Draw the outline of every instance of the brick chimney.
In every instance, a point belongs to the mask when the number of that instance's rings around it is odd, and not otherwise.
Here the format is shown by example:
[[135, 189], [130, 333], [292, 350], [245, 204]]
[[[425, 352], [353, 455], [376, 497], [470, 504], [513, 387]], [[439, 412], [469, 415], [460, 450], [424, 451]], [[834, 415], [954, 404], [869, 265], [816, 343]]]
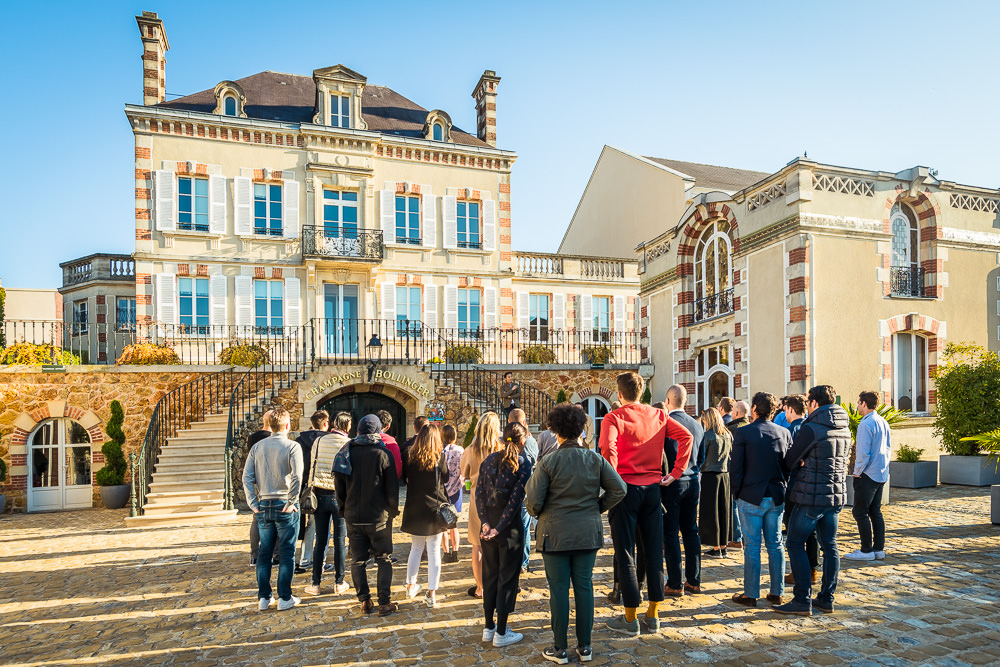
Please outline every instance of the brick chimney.
[[143, 11], [141, 16], [136, 16], [143, 48], [143, 52], [141, 57], [143, 64], [143, 99], [145, 105], [154, 105], [165, 101], [165, 54], [169, 46], [162, 21], [155, 12]]
[[496, 122], [496, 108], [497, 86], [500, 79], [493, 70], [485, 70], [478, 83], [472, 95], [476, 101], [477, 119], [477, 137], [492, 146], [497, 147]]

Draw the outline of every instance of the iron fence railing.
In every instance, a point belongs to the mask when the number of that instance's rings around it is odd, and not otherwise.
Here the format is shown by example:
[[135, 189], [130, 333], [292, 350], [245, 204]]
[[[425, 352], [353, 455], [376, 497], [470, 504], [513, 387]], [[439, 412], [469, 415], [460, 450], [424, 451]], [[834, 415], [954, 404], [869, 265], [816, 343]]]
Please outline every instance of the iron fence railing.
[[383, 232], [379, 230], [370, 230], [324, 226], [304, 225], [302, 237], [302, 253], [308, 255], [335, 258], [376, 261], [381, 262], [384, 256]]
[[711, 319], [734, 312], [733, 295], [733, 289], [731, 288], [710, 295], [694, 302], [694, 321], [698, 322]]
[[925, 297], [925, 270], [923, 267], [911, 266], [894, 266], [890, 268], [890, 292], [892, 296], [915, 297]]
[[[502, 398], [503, 371], [493, 371], [477, 365], [445, 365], [432, 367], [431, 373], [436, 382], [442, 382], [456, 391], [473, 405], [479, 414], [488, 411], [497, 412], [503, 425], [510, 403]], [[556, 406], [555, 400], [537, 388], [521, 383], [521, 397], [516, 406], [525, 411], [528, 424], [544, 425], [549, 412]]]

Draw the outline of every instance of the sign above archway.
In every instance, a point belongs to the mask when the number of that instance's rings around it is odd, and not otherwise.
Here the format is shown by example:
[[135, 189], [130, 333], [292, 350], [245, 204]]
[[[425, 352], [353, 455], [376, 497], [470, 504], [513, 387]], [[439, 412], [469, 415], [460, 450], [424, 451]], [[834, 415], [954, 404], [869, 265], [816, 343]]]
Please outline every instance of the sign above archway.
[[[380, 369], [376, 369], [373, 378], [373, 384], [394, 384], [405, 388], [416, 395], [426, 399], [431, 395], [431, 387], [399, 373]], [[304, 395], [304, 399], [309, 400], [333, 388], [346, 385], [364, 383], [363, 377], [364, 373], [362, 369], [333, 376], [316, 385]]]

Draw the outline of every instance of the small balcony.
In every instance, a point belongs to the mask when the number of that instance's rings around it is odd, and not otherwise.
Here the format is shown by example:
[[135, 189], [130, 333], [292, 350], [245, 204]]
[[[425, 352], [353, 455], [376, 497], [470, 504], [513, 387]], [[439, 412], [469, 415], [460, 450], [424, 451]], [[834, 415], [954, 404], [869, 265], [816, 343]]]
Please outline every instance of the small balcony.
[[895, 297], [922, 298], [926, 296], [925, 287], [925, 271], [922, 267], [912, 266], [892, 266], [890, 270], [890, 296]]
[[638, 262], [635, 260], [601, 257], [568, 255], [552, 253], [513, 252], [512, 257], [516, 276], [528, 278], [545, 278], [556, 276], [563, 280], [607, 281], [629, 283], [638, 283]]
[[108, 254], [100, 253], [59, 264], [63, 271], [63, 288], [75, 287], [88, 282], [126, 282], [135, 283], [135, 263], [131, 255]]
[[733, 289], [731, 288], [713, 294], [694, 302], [694, 321], [695, 323], [709, 320], [732, 313], [734, 309], [733, 302]]
[[302, 250], [304, 256], [316, 257], [328, 259], [380, 263], [384, 257], [383, 234], [381, 230], [345, 229], [307, 225], [303, 227]]

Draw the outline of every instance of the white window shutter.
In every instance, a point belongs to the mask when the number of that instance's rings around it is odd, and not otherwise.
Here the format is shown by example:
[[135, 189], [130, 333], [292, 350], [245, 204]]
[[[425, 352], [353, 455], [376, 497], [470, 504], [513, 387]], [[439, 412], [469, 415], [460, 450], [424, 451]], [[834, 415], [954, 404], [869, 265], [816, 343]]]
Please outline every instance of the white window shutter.
[[444, 196], [442, 199], [442, 217], [443, 239], [443, 247], [447, 249], [457, 249], [457, 198], [453, 196]]
[[497, 316], [498, 312], [498, 290], [493, 287], [485, 287], [483, 290], [483, 321], [486, 332], [487, 340], [494, 340], [499, 325]]
[[222, 176], [210, 175], [208, 180], [209, 200], [209, 229], [210, 233], [224, 235], [226, 231], [226, 178]]
[[177, 306], [176, 299], [177, 295], [175, 274], [171, 273], [161, 273], [156, 274], [155, 283], [156, 312], [155, 319], [158, 323], [169, 325], [176, 325], [178, 321], [177, 316]]
[[483, 233], [482, 238], [483, 249], [489, 251], [495, 251], [497, 247], [496, 201], [492, 200], [484, 200], [482, 203], [482, 213], [483, 217], [482, 224], [482, 229]]
[[176, 187], [175, 174], [169, 171], [161, 170], [155, 170], [154, 175], [155, 203], [155, 226], [158, 231], [176, 231]]
[[550, 325], [550, 329], [557, 331], [563, 331], [565, 328], [565, 323], [566, 303], [565, 294], [561, 293], [554, 293], [552, 297], [552, 311]]
[[383, 233], [383, 242], [387, 244], [396, 242], [395, 231], [396, 227], [395, 218], [395, 192], [391, 190], [381, 190], [379, 193], [380, 209], [380, 222]]
[[582, 343], [589, 344], [593, 342], [593, 297], [590, 295], [578, 295], [580, 324], [579, 330]]
[[422, 215], [422, 228], [421, 230], [423, 246], [432, 248], [436, 248], [436, 197], [431, 194], [424, 194], [421, 201]]
[[530, 340], [530, 292], [520, 291], [517, 294], [517, 325], [521, 342], [526, 342]]
[[383, 325], [383, 337], [390, 338], [395, 337], [396, 303], [396, 287], [394, 275], [387, 275], [381, 286], [381, 318], [386, 321]]
[[282, 209], [282, 233], [285, 238], [299, 238], [299, 182], [292, 180], [285, 180], [283, 184], [282, 194], [283, 198]]
[[251, 236], [253, 233], [253, 228], [251, 211], [252, 209], [252, 182], [250, 178], [244, 177], [234, 177], [234, 233], [238, 236]]
[[253, 278], [250, 276], [235, 276], [235, 283], [236, 315], [236, 325], [242, 327], [250, 327], [253, 323]]
[[424, 301], [423, 324], [428, 327], [437, 328], [438, 324], [437, 317], [437, 296], [438, 288], [434, 285], [425, 285], [423, 297]]
[[625, 296], [615, 296], [613, 302], [614, 332], [621, 334], [625, 333], [626, 313], [626, 300]]
[[444, 328], [453, 332], [458, 328], [458, 288], [454, 285], [444, 285]]
[[211, 326], [220, 328], [213, 333], [218, 336], [226, 334], [222, 329], [227, 323], [227, 278], [223, 275], [213, 275], [209, 277], [210, 315], [210, 322]]
[[302, 323], [302, 309], [300, 283], [300, 279], [296, 277], [289, 277], [284, 279], [284, 299], [285, 317], [284, 319], [286, 327], [300, 327]]

